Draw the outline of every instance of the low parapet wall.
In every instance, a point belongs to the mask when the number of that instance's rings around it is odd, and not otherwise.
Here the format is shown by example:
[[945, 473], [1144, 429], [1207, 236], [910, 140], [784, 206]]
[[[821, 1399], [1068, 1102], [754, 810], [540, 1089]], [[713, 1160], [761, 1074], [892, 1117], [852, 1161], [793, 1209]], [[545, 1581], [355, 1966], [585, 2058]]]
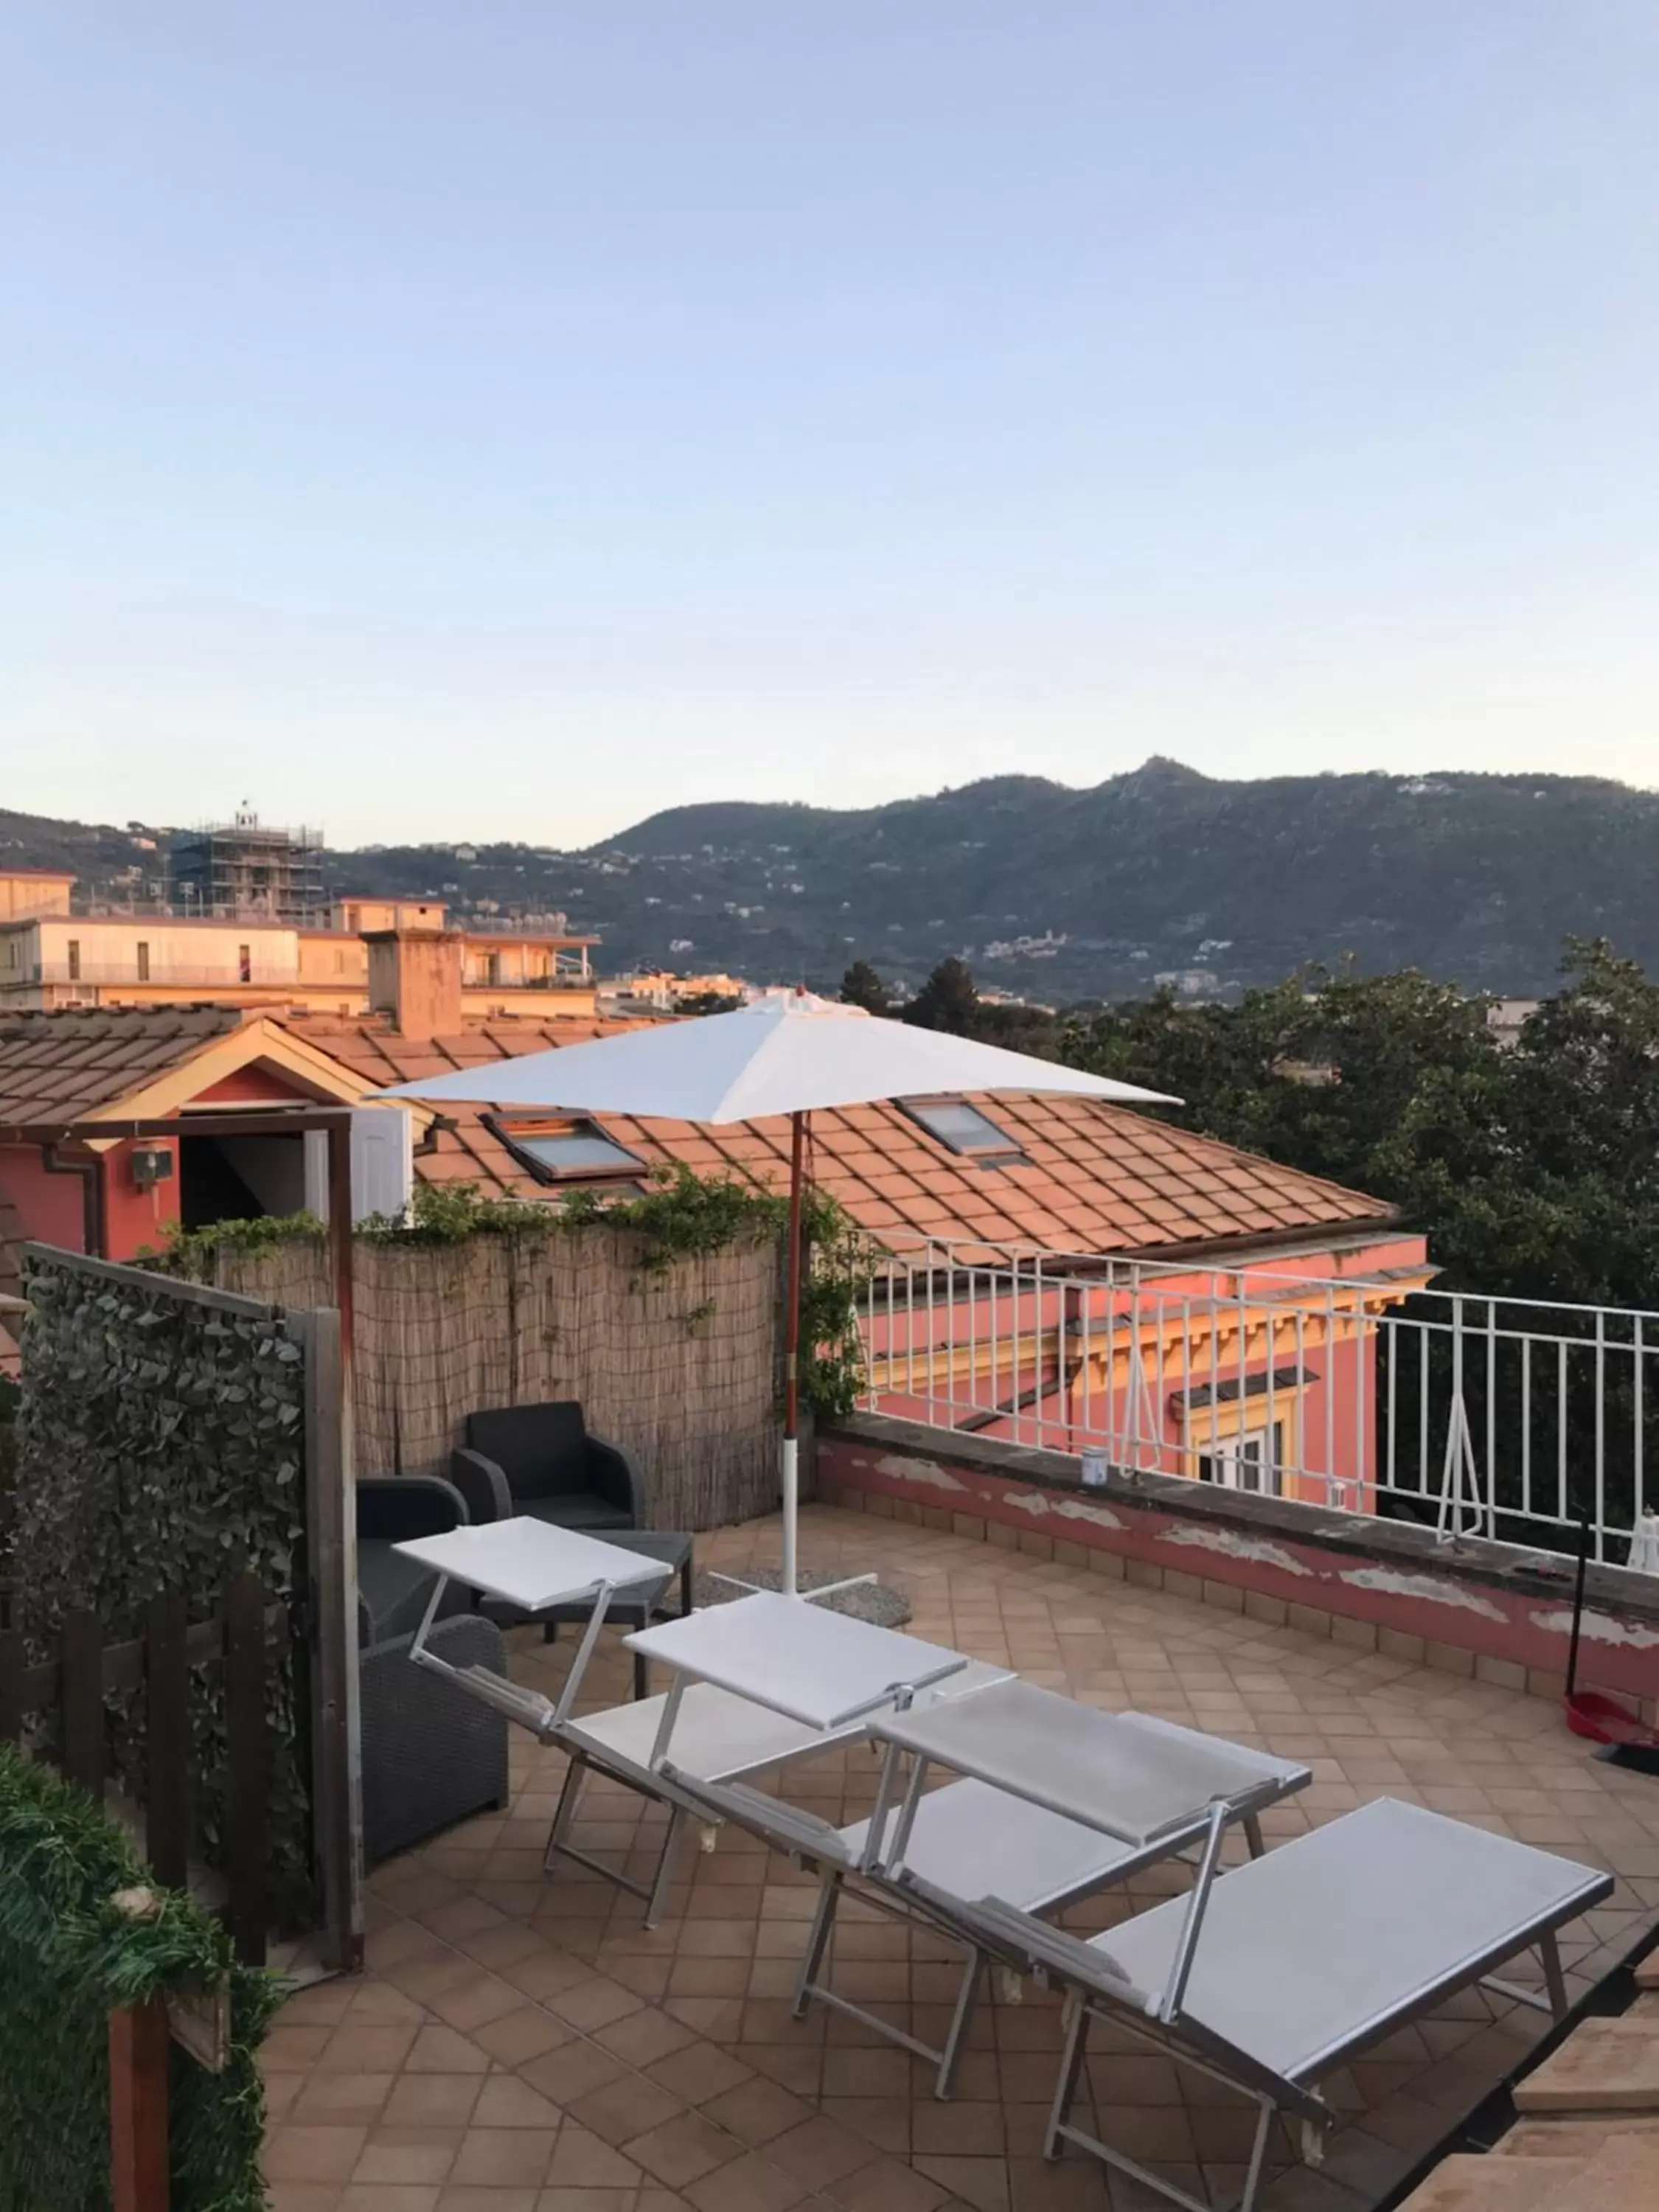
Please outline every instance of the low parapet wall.
[[[1443, 1542], [1425, 1526], [1240, 1492], [1182, 1478], [1110, 1471], [1104, 1486], [1083, 1488], [1073, 1457], [872, 1415], [856, 1415], [817, 1436], [817, 1490], [822, 1499], [1066, 1562], [1368, 1649], [1554, 1698], [1565, 1689], [1575, 1564], [1563, 1556], [1474, 1538]], [[1589, 1573], [1579, 1682], [1638, 1700], [1651, 1718], [1659, 1693], [1659, 1578], [1593, 1565]]]

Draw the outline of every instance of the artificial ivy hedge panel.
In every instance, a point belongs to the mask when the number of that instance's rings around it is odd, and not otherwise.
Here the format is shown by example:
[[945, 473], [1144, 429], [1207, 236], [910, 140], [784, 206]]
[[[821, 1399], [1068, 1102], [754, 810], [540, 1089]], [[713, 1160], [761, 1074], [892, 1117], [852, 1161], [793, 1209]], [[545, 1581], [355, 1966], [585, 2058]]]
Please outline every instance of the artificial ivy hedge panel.
[[[32, 1252], [25, 1262], [30, 1307], [19, 1425], [15, 1514], [16, 1619], [36, 1660], [48, 1657], [65, 1613], [86, 1607], [98, 1613], [107, 1644], [142, 1634], [150, 1599], [182, 1588], [196, 1619], [210, 1616], [228, 1579], [246, 1565], [275, 1598], [291, 1602], [304, 1558], [304, 1363], [301, 1346], [273, 1309], [128, 1268]], [[292, 1648], [285, 1639], [270, 1655], [267, 1708], [272, 1834], [272, 1911], [278, 1925], [303, 1925], [312, 1907], [310, 1821]], [[191, 1719], [198, 1852], [217, 1864], [226, 1758], [221, 1671], [204, 1667], [194, 1671]], [[146, 1774], [143, 1697], [107, 1698], [109, 1771], [142, 1803]]]
[[33, 2212], [106, 2212], [110, 2203], [106, 2019], [111, 2009], [160, 1995], [229, 1985], [232, 2034], [229, 2065], [216, 2075], [175, 2047], [170, 2067], [171, 2212], [258, 2212], [266, 2202], [259, 2175], [264, 2101], [256, 2053], [278, 1997], [275, 1982], [238, 1964], [221, 1925], [181, 1894], [152, 1891], [140, 1918], [112, 1902], [146, 1882], [124, 1835], [89, 1799], [8, 1746], [0, 1746], [0, 2206]]

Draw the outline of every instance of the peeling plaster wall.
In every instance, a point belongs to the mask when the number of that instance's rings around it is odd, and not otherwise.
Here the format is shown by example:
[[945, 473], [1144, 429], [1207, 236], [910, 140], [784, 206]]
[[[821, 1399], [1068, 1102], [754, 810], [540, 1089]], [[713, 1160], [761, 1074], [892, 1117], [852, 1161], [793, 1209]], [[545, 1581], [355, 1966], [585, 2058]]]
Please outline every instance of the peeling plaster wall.
[[[1390, 1523], [1376, 1522], [1376, 1554], [1368, 1559], [1349, 1520], [1340, 1545], [1315, 1535], [1255, 1533], [1219, 1512], [1206, 1518], [1200, 1485], [1176, 1512], [1162, 1499], [1135, 1498], [1119, 1482], [1109, 1497], [1055, 1480], [1025, 1480], [1012, 1471], [1021, 1460], [1068, 1472], [1073, 1463], [1054, 1454], [1030, 1455], [1006, 1447], [1009, 1473], [998, 1467], [1005, 1448], [976, 1437], [974, 1465], [943, 1455], [937, 1431], [917, 1428], [915, 1449], [873, 1447], [850, 1427], [818, 1435], [817, 1493], [830, 1500], [1081, 1564], [1102, 1553], [1127, 1577], [1324, 1633], [1547, 1695], [1559, 1694], [1571, 1627], [1571, 1590], [1565, 1571], [1565, 1602], [1540, 1599], [1535, 1554], [1488, 1547], [1516, 1562], [1511, 1588], [1501, 1569], [1473, 1575], [1455, 1562], [1389, 1558]], [[1593, 1603], [1584, 1617], [1581, 1682], [1651, 1705], [1659, 1692], [1659, 1584], [1627, 1617]]]

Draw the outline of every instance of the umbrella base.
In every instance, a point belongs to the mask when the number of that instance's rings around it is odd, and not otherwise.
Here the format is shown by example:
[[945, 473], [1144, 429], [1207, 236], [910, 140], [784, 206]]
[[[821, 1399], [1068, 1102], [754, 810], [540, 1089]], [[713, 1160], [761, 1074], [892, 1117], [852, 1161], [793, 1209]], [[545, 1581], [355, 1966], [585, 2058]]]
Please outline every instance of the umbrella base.
[[[881, 1626], [897, 1627], [909, 1621], [913, 1610], [908, 1597], [896, 1589], [872, 1579], [849, 1582], [837, 1571], [799, 1571], [796, 1586], [803, 1597], [810, 1597], [813, 1591], [836, 1583], [842, 1585], [820, 1601], [825, 1607]], [[699, 1607], [731, 1601], [754, 1589], [779, 1590], [782, 1585], [781, 1570], [776, 1567], [759, 1566], [744, 1569], [735, 1577], [703, 1572], [697, 1578], [694, 1600]]]

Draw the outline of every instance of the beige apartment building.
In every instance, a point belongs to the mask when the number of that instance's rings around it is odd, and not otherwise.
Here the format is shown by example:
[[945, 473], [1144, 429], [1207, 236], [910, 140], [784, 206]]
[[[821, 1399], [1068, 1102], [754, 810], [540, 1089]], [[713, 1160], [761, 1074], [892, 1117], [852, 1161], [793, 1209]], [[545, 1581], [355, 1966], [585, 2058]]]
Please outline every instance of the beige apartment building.
[[111, 1007], [195, 1001], [351, 1015], [369, 1011], [369, 937], [391, 932], [459, 935], [463, 1014], [479, 1018], [510, 1012], [592, 1014], [596, 1001], [589, 956], [598, 939], [529, 928], [449, 931], [443, 902], [348, 897], [333, 903], [326, 927], [297, 927], [260, 915], [244, 919], [185, 917], [162, 910], [94, 915], [73, 911], [73, 876], [0, 871], [0, 1012], [73, 1006]]

